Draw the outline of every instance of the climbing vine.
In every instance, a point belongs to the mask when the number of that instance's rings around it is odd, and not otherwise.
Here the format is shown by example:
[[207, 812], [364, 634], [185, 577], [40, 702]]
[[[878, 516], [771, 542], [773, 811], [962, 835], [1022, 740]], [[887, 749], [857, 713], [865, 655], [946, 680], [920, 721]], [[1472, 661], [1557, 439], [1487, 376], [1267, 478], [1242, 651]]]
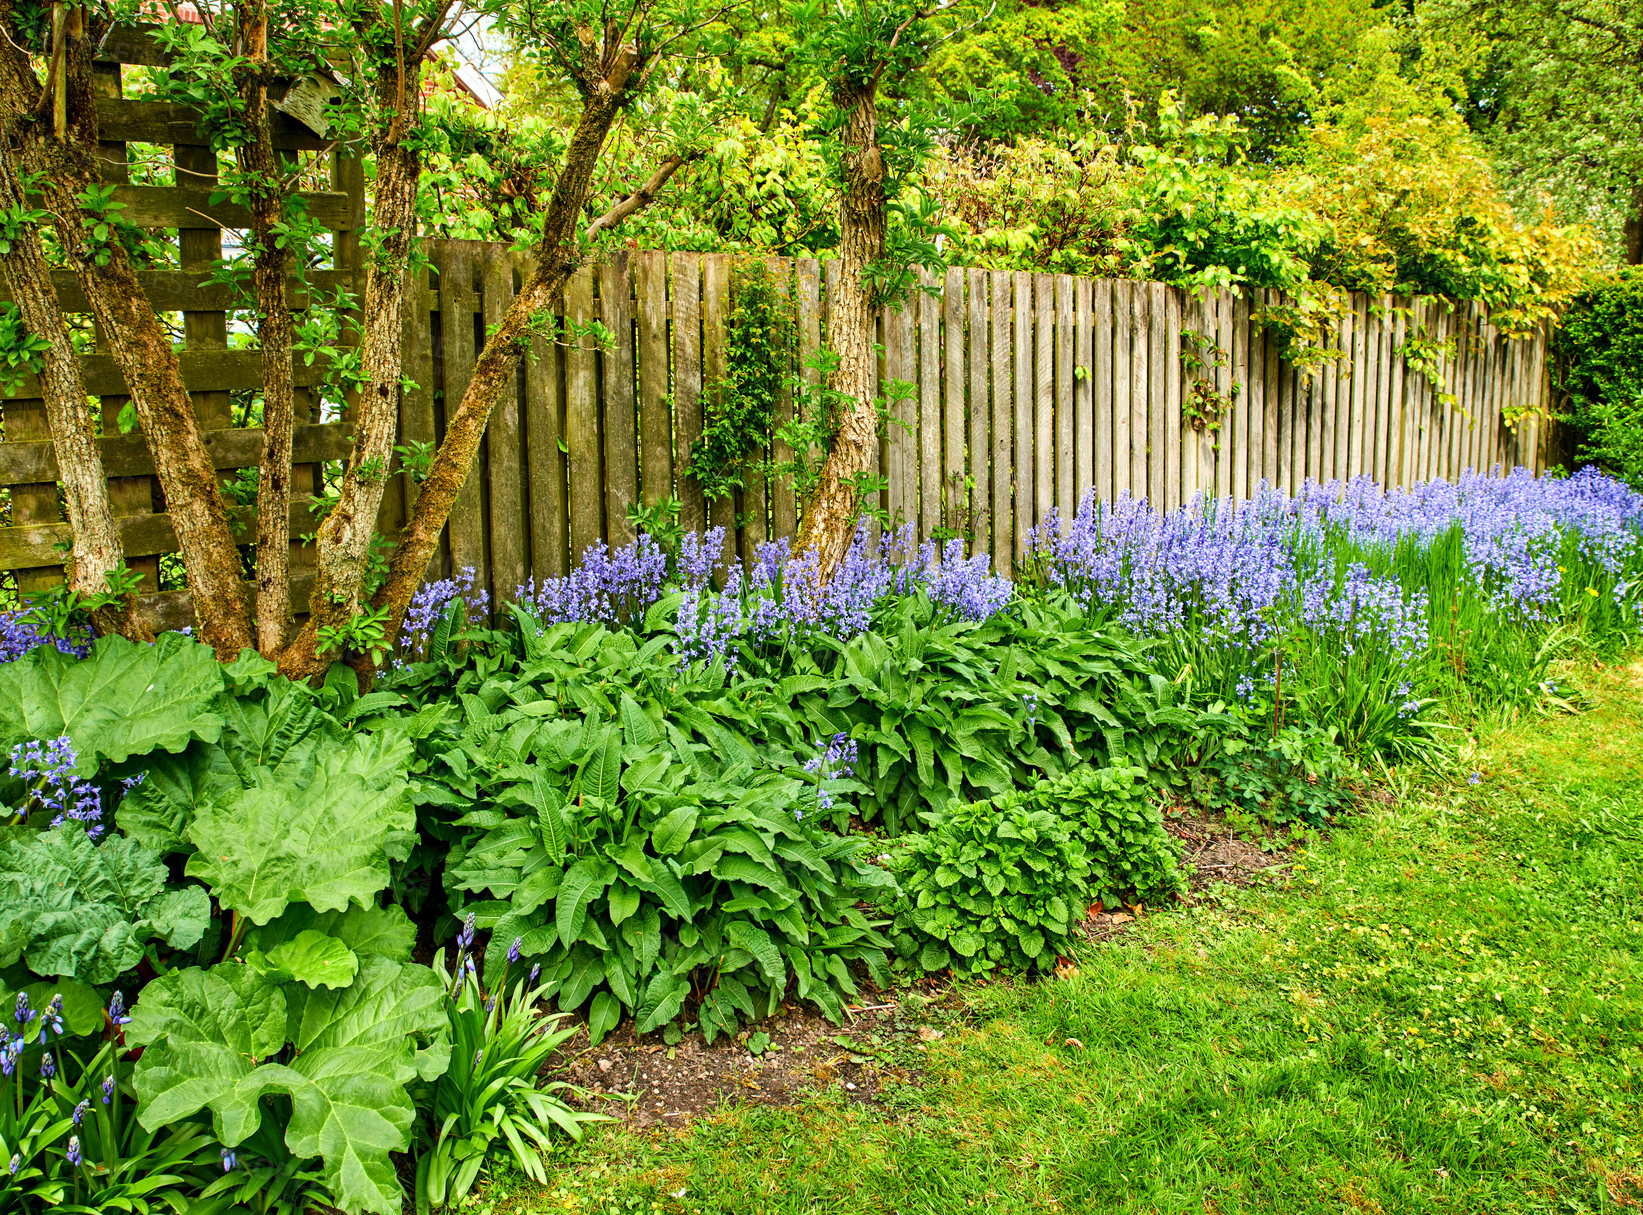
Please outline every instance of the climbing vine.
[[745, 486], [749, 475], [768, 471], [767, 451], [782, 392], [791, 379], [796, 351], [797, 328], [793, 303], [765, 262], [751, 259], [733, 269], [731, 285], [733, 308], [726, 329], [726, 375], [705, 389], [704, 429], [700, 441], [692, 448], [689, 471], [709, 499], [723, 499]]

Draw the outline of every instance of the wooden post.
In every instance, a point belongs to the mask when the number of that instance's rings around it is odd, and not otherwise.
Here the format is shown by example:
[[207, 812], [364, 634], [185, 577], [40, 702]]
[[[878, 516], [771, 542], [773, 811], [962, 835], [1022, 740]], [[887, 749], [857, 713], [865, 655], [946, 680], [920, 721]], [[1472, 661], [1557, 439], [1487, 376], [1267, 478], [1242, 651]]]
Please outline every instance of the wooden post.
[[[566, 432], [561, 349], [557, 342], [541, 336], [533, 338], [531, 356], [524, 373], [526, 443], [530, 483], [527, 498], [530, 526], [531, 572], [539, 587], [545, 579], [566, 574], [569, 565], [566, 451], [560, 446]], [[515, 270], [521, 274], [530, 272], [530, 258], [524, 254], [515, 254]], [[562, 311], [563, 300], [555, 302], [555, 311]]]
[[1076, 507], [1074, 462], [1075, 442], [1075, 335], [1074, 288], [1072, 276], [1058, 274], [1055, 279], [1055, 396], [1054, 411], [1056, 430], [1054, 439], [1055, 459], [1054, 485], [1056, 509], [1063, 529], [1071, 523]]
[[993, 518], [989, 471], [991, 461], [989, 371], [991, 357], [989, 281], [988, 272], [978, 269], [967, 270], [969, 386], [969, 439], [971, 555], [991, 554]]
[[684, 531], [704, 531], [707, 526], [707, 508], [699, 483], [689, 472], [691, 455], [702, 434], [702, 412], [701, 395], [703, 383], [701, 302], [701, 255], [697, 253], [671, 253], [671, 302], [673, 328], [675, 451], [676, 483], [681, 504], [680, 521]]
[[1132, 443], [1133, 325], [1132, 285], [1127, 281], [1115, 280], [1111, 283], [1112, 295], [1111, 330], [1112, 334], [1112, 422], [1111, 441], [1112, 479], [1111, 497], [1116, 499], [1132, 492], [1130, 447]]
[[[475, 289], [477, 241], [450, 241], [446, 264], [440, 277], [441, 328], [443, 351], [444, 391], [444, 412], [447, 417], [454, 412], [470, 379], [476, 358], [475, 324], [479, 305]], [[476, 586], [490, 585], [485, 561], [482, 483], [485, 453], [483, 444], [451, 512], [447, 525], [453, 571], [474, 570]]]
[[1074, 357], [1075, 371], [1073, 411], [1074, 421], [1074, 511], [1080, 508], [1086, 496], [1096, 484], [1097, 468], [1095, 417], [1096, 366], [1094, 296], [1097, 284], [1088, 277], [1074, 278]]
[[[570, 556], [573, 567], [580, 564], [587, 549], [603, 538], [604, 483], [598, 419], [597, 374], [593, 337], [583, 334], [566, 353], [566, 437], [568, 453]], [[583, 266], [570, 277], [565, 292], [567, 322], [584, 327], [594, 319], [592, 268]]]
[[[499, 612], [503, 604], [512, 600], [527, 577], [527, 529], [524, 502], [527, 495], [523, 439], [516, 380], [504, 388], [490, 418], [485, 441], [489, 458], [488, 530], [490, 538], [490, 587], [492, 612]], [[499, 323], [514, 297], [513, 263], [507, 249], [499, 245], [488, 245], [481, 253], [483, 312], [486, 330]]]
[[995, 571], [1006, 576], [1013, 571], [1012, 462], [1013, 414], [1011, 340], [1011, 277], [1008, 271], [991, 271], [991, 291], [992, 448], [990, 457], [992, 553]]
[[935, 293], [936, 283], [929, 271], [920, 271], [921, 290], [917, 293], [918, 319], [918, 373], [919, 389], [918, 412], [918, 449], [913, 471], [918, 481], [917, 539], [928, 540], [941, 524], [942, 454], [943, 415], [942, 410], [941, 325], [942, 301]]
[[1043, 526], [1054, 507], [1055, 437], [1054, 432], [1055, 378], [1055, 308], [1053, 276], [1041, 273], [1032, 276], [1034, 374], [1032, 404], [1033, 464], [1033, 501], [1030, 516], [1033, 527]]
[[970, 510], [969, 498], [964, 486], [966, 471], [966, 425], [969, 406], [966, 399], [965, 359], [966, 346], [965, 275], [963, 270], [953, 266], [947, 270], [942, 301], [945, 353], [943, 371], [943, 443], [942, 484], [944, 508], [940, 521], [946, 529], [956, 533], [964, 530]]
[[670, 375], [666, 254], [657, 250], [634, 253], [631, 264], [636, 299], [640, 494], [647, 507], [656, 505], [673, 496], [672, 426], [668, 400]]

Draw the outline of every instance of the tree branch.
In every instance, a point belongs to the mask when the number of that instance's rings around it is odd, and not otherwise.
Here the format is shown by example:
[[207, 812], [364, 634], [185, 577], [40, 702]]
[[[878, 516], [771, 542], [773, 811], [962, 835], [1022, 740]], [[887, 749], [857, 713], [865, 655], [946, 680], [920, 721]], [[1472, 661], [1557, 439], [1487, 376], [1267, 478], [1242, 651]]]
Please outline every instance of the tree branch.
[[587, 240], [591, 243], [600, 233], [613, 227], [629, 216], [649, 205], [656, 195], [679, 168], [701, 156], [699, 152], [683, 156], [679, 155], [670, 156], [641, 187], [621, 200], [591, 223], [585, 234]]

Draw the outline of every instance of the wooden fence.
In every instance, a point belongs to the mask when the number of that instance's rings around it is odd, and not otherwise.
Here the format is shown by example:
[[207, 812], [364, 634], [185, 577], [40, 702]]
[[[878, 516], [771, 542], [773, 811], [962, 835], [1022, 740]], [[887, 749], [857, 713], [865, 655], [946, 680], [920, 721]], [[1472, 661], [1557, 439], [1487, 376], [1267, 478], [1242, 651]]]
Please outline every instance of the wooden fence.
[[[915, 385], [881, 445], [876, 466], [888, 482], [880, 505], [927, 537], [959, 534], [1007, 570], [1051, 509], [1068, 518], [1088, 489], [1105, 499], [1128, 493], [1167, 510], [1204, 493], [1244, 497], [1257, 487], [1362, 475], [1391, 486], [1520, 463], [1544, 466], [1545, 338], [1509, 341], [1477, 306], [1357, 296], [1330, 341], [1342, 354], [1308, 375], [1286, 364], [1258, 319], [1267, 295], [1187, 294], [1158, 284], [957, 268], [881, 318], [882, 376]], [[679, 497], [684, 527], [726, 526], [728, 551], [748, 557], [762, 540], [794, 533], [798, 511], [790, 483], [755, 479], [732, 499], [707, 502], [687, 470], [724, 372], [735, 260], [728, 254], [618, 253], [575, 274], [563, 297], [564, 320], [602, 321], [615, 337], [602, 349], [587, 335], [564, 345], [542, 338], [494, 415], [475, 471], [458, 502], [430, 573], [473, 567], [498, 603], [528, 578], [562, 574], [589, 544], [630, 539], [629, 507]], [[401, 443], [439, 441], [447, 404], [460, 398], [487, 329], [500, 318], [527, 268], [523, 257], [493, 243], [433, 241], [425, 277], [408, 293], [405, 320], [408, 389], [401, 403]], [[224, 473], [255, 464], [261, 432], [230, 426], [228, 392], [256, 387], [255, 354], [225, 351], [224, 301], [201, 278], [220, 245], [220, 229], [194, 209], [128, 185], [160, 226], [181, 227], [182, 269], [146, 276], [156, 306], [183, 310], [185, 372]], [[40, 402], [22, 398], [1, 405], [0, 485], [11, 486], [11, 525], [0, 529], [0, 570], [15, 570], [24, 591], [56, 580], [65, 536]], [[140, 437], [113, 432], [124, 386], [105, 355], [87, 357], [89, 387], [103, 398], [105, 463], [132, 566], [147, 572], [176, 545]], [[800, 259], [771, 262], [795, 309], [798, 363], [823, 344], [836, 264]], [[307, 504], [322, 463], [347, 453], [341, 424], [298, 425], [293, 533], [314, 530]], [[336, 193], [313, 196], [338, 223], [336, 284], [357, 282], [358, 163], [335, 158]], [[391, 532], [415, 501], [415, 483], [396, 476], [381, 521]], [[175, 592], [150, 599], [160, 624], [186, 623], [187, 598]], [[312, 554], [295, 545], [293, 599], [300, 612], [311, 584]], [[180, 159], [205, 155], [175, 118], [165, 129]], [[69, 276], [59, 278], [66, 308], [84, 307]], [[126, 114], [126, 137], [157, 137]], [[1207, 406], [1219, 427], [1194, 425]], [[119, 145], [111, 145], [111, 174], [120, 172]]]
[[[1546, 373], [1544, 337], [1509, 341], [1478, 307], [1357, 295], [1329, 342], [1342, 353], [1309, 376], [1286, 364], [1258, 319], [1268, 295], [1188, 294], [1160, 284], [956, 268], [880, 320], [881, 376], [914, 384], [879, 450], [884, 508], [926, 537], [960, 533], [1007, 570], [1051, 508], [1068, 518], [1088, 489], [1107, 499], [1127, 493], [1171, 509], [1201, 493], [1245, 497], [1263, 482], [1286, 489], [1313, 480], [1364, 475], [1391, 486], [1523, 463], [1540, 469]], [[748, 558], [761, 540], [794, 533], [797, 513], [791, 485], [756, 480], [732, 499], [707, 502], [687, 472], [714, 386], [724, 380], [734, 261], [729, 254], [625, 252], [578, 272], [566, 290], [563, 317], [572, 322], [602, 321], [615, 336], [607, 348], [540, 342], [492, 421], [483, 456], [450, 522], [444, 569], [475, 568], [499, 601], [528, 578], [562, 574], [589, 544], [629, 540], [628, 507], [678, 495], [686, 528], [725, 524], [728, 549]], [[502, 314], [525, 266], [518, 256], [490, 244], [448, 241], [432, 249], [432, 273], [407, 317], [408, 376], [419, 385], [402, 403], [404, 437], [430, 442], [442, 432], [443, 402], [459, 396], [487, 327]], [[771, 262], [796, 311], [799, 363], [823, 343], [836, 264], [800, 259]], [[1194, 400], [1227, 405], [1217, 430], [1193, 425]]]

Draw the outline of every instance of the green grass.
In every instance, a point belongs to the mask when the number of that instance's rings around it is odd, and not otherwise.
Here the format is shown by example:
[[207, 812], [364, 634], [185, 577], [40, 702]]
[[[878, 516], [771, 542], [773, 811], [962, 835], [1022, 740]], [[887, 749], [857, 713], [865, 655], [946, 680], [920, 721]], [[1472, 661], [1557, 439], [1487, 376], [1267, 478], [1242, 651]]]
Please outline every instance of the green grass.
[[882, 1108], [851, 1106], [823, 1094], [791, 1110], [745, 1106], [670, 1134], [602, 1128], [562, 1154], [548, 1192], [498, 1181], [477, 1209], [508, 1215], [553, 1211], [921, 1213], [993, 1212], [1568, 1212], [1633, 1210], [1643, 1194], [1643, 1102], [1636, 1077], [1643, 1058], [1643, 664], [1590, 676], [1591, 713], [1530, 721], [1485, 737], [1473, 761], [1482, 782], [1429, 783], [1335, 831], [1269, 887], [1229, 892], [1192, 910], [1156, 915], [1123, 940], [1085, 949], [1072, 976], [1042, 982], [962, 986], [963, 1016], [924, 1049], [903, 1048], [923, 1069]]

